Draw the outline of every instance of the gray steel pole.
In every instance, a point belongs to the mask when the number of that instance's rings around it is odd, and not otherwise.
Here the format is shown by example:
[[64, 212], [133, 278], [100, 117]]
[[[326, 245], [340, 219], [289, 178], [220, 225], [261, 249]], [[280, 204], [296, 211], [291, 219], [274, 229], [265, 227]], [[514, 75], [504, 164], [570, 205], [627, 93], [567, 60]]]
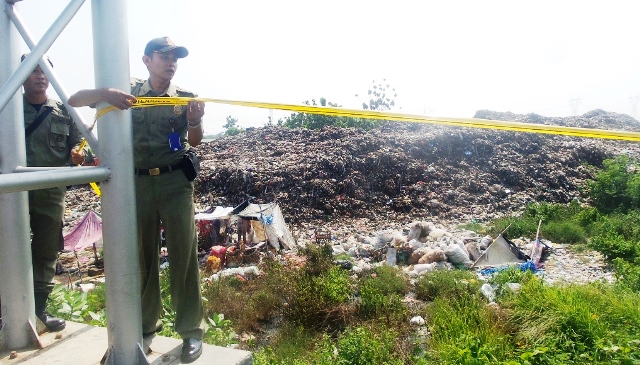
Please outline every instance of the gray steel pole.
[[[26, 191], [0, 195], [0, 257], [0, 272], [2, 276], [0, 283], [0, 294], [2, 305], [3, 328], [1, 332], [0, 347], [4, 349], [14, 349], [26, 347], [37, 341], [37, 335], [30, 327], [29, 322], [35, 327], [35, 319], [30, 239], [30, 232], [28, 214], [28, 196]], [[17, 88], [7, 89], [6, 81], [10, 79], [19, 62], [19, 38], [6, 13], [8, 7], [13, 6], [3, 1], [0, 5], [1, 9], [0, 16], [0, 85], [5, 84], [0, 91], [8, 96], [6, 106], [0, 113], [0, 174], [10, 174], [19, 165], [26, 165], [23, 105], [22, 95]]]
[[72, 185], [105, 180], [111, 175], [111, 171], [107, 168], [101, 167], [60, 167], [55, 169], [49, 168], [26, 168], [34, 171], [30, 172], [6, 174], [0, 174], [0, 193], [14, 192], [50, 188], [54, 187]]
[[[106, 299], [108, 339], [106, 364], [149, 364], [142, 350], [142, 326], [140, 282], [137, 243], [137, 233], [135, 201], [133, 152], [130, 111], [118, 111], [106, 113], [97, 124], [103, 158], [100, 163], [112, 169], [112, 178], [102, 184], [102, 208], [106, 287]], [[129, 92], [130, 87], [128, 43], [127, 0], [92, 0], [92, 10], [95, 81], [96, 88], [114, 88]], [[98, 109], [108, 106], [105, 102], [97, 104]]]
[[[63, 11], [63, 12], [54, 22], [38, 44], [32, 51], [29, 56], [21, 64], [12, 76], [9, 77], [0, 91], [0, 111], [4, 109], [14, 92], [19, 89], [24, 81], [36, 66], [45, 53], [50, 47], [58, 36], [70, 21], [82, 5], [85, 0], [71, 0], [69, 4]], [[15, 51], [15, 56], [20, 57], [19, 51]], [[11, 6], [8, 3], [4, 6]]]
[[[76, 109], [68, 105], [68, 96], [64, 89], [58, 81], [51, 65], [45, 60], [41, 59], [39, 64], [54, 88], [61, 100], [66, 106], [74, 121], [83, 135], [99, 157], [101, 158], [98, 145], [98, 142], [96, 138], [87, 127], [82, 117], [76, 110]], [[27, 45], [30, 49], [34, 49], [36, 45], [28, 31], [24, 26], [20, 16], [10, 7], [8, 14]]]

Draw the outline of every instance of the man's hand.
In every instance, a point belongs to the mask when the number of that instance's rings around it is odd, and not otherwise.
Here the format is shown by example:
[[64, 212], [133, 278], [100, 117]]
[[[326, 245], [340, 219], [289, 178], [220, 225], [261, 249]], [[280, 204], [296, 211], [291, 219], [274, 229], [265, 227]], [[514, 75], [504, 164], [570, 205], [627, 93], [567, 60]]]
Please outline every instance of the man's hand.
[[201, 119], [204, 115], [204, 110], [205, 106], [204, 102], [200, 102], [191, 100], [193, 101], [189, 101], [187, 108], [187, 119], [189, 123], [193, 125], [199, 123]]
[[125, 110], [131, 107], [137, 100], [135, 96], [126, 93], [120, 90], [112, 88], [104, 89], [104, 98], [103, 100], [116, 107], [121, 110]]
[[94, 107], [99, 102], [106, 102], [121, 110], [129, 109], [137, 100], [136, 97], [117, 89], [111, 88], [102, 88], [100, 89], [91, 89], [81, 90], [69, 97], [68, 102], [69, 105], [75, 107], [89, 106]]
[[83, 163], [84, 163], [86, 154], [84, 149], [79, 150], [77, 146], [71, 150], [70, 157], [71, 155], [71, 161], [73, 165], [79, 165]]

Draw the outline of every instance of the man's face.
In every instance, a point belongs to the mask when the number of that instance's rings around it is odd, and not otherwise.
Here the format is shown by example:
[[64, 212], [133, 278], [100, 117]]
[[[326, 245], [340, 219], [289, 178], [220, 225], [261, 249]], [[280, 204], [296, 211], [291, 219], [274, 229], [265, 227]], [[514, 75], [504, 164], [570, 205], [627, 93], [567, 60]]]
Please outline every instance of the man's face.
[[176, 72], [178, 67], [177, 63], [178, 59], [173, 51], [165, 52], [164, 53], [154, 52], [151, 57], [147, 56], [143, 58], [145, 65], [148, 67], [150, 74], [164, 80], [168, 81], [172, 79]]
[[32, 93], [45, 93], [49, 86], [49, 81], [39, 65], [38, 65], [30, 74], [25, 81], [23, 85], [25, 92]]

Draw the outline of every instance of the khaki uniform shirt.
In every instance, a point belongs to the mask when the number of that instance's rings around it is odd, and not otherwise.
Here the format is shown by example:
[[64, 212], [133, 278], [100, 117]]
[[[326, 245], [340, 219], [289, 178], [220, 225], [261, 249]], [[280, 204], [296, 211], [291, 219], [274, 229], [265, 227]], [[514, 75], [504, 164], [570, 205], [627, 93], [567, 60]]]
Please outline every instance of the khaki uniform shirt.
[[[154, 106], [156, 107], [132, 108], [132, 125], [134, 156], [134, 167], [142, 169], [146, 169], [165, 166], [180, 163], [189, 146], [187, 140], [187, 106]], [[196, 95], [171, 83], [163, 93], [158, 94], [153, 91], [148, 80], [131, 79], [131, 94], [135, 96], [148, 97], [166, 96], [171, 97], [196, 97]], [[169, 145], [169, 135], [173, 132], [178, 133], [183, 148], [178, 151], [171, 151]]]
[[27, 128], [31, 125], [38, 115], [44, 112], [47, 105], [53, 108], [50, 113], [25, 141], [26, 147], [27, 166], [34, 167], [57, 167], [70, 165], [70, 153], [72, 149], [80, 144], [82, 136], [65, 107], [61, 102], [49, 98], [38, 112], [25, 98], [23, 104], [25, 128]]

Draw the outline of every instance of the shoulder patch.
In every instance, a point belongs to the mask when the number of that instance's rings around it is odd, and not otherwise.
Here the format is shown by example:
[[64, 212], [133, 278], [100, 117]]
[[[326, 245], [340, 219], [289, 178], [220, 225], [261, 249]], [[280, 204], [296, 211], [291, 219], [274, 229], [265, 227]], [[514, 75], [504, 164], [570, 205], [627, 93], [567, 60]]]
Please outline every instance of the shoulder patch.
[[145, 80], [137, 78], [133, 78], [133, 76], [130, 80], [131, 88], [131, 92], [133, 95], [137, 95], [139, 91], [144, 84]]
[[197, 95], [189, 91], [178, 86], [176, 86], [176, 91], [180, 97], [196, 97]]
[[133, 76], [130, 80], [131, 86], [134, 86], [140, 84], [144, 84], [145, 80], [137, 78], [133, 78]]

